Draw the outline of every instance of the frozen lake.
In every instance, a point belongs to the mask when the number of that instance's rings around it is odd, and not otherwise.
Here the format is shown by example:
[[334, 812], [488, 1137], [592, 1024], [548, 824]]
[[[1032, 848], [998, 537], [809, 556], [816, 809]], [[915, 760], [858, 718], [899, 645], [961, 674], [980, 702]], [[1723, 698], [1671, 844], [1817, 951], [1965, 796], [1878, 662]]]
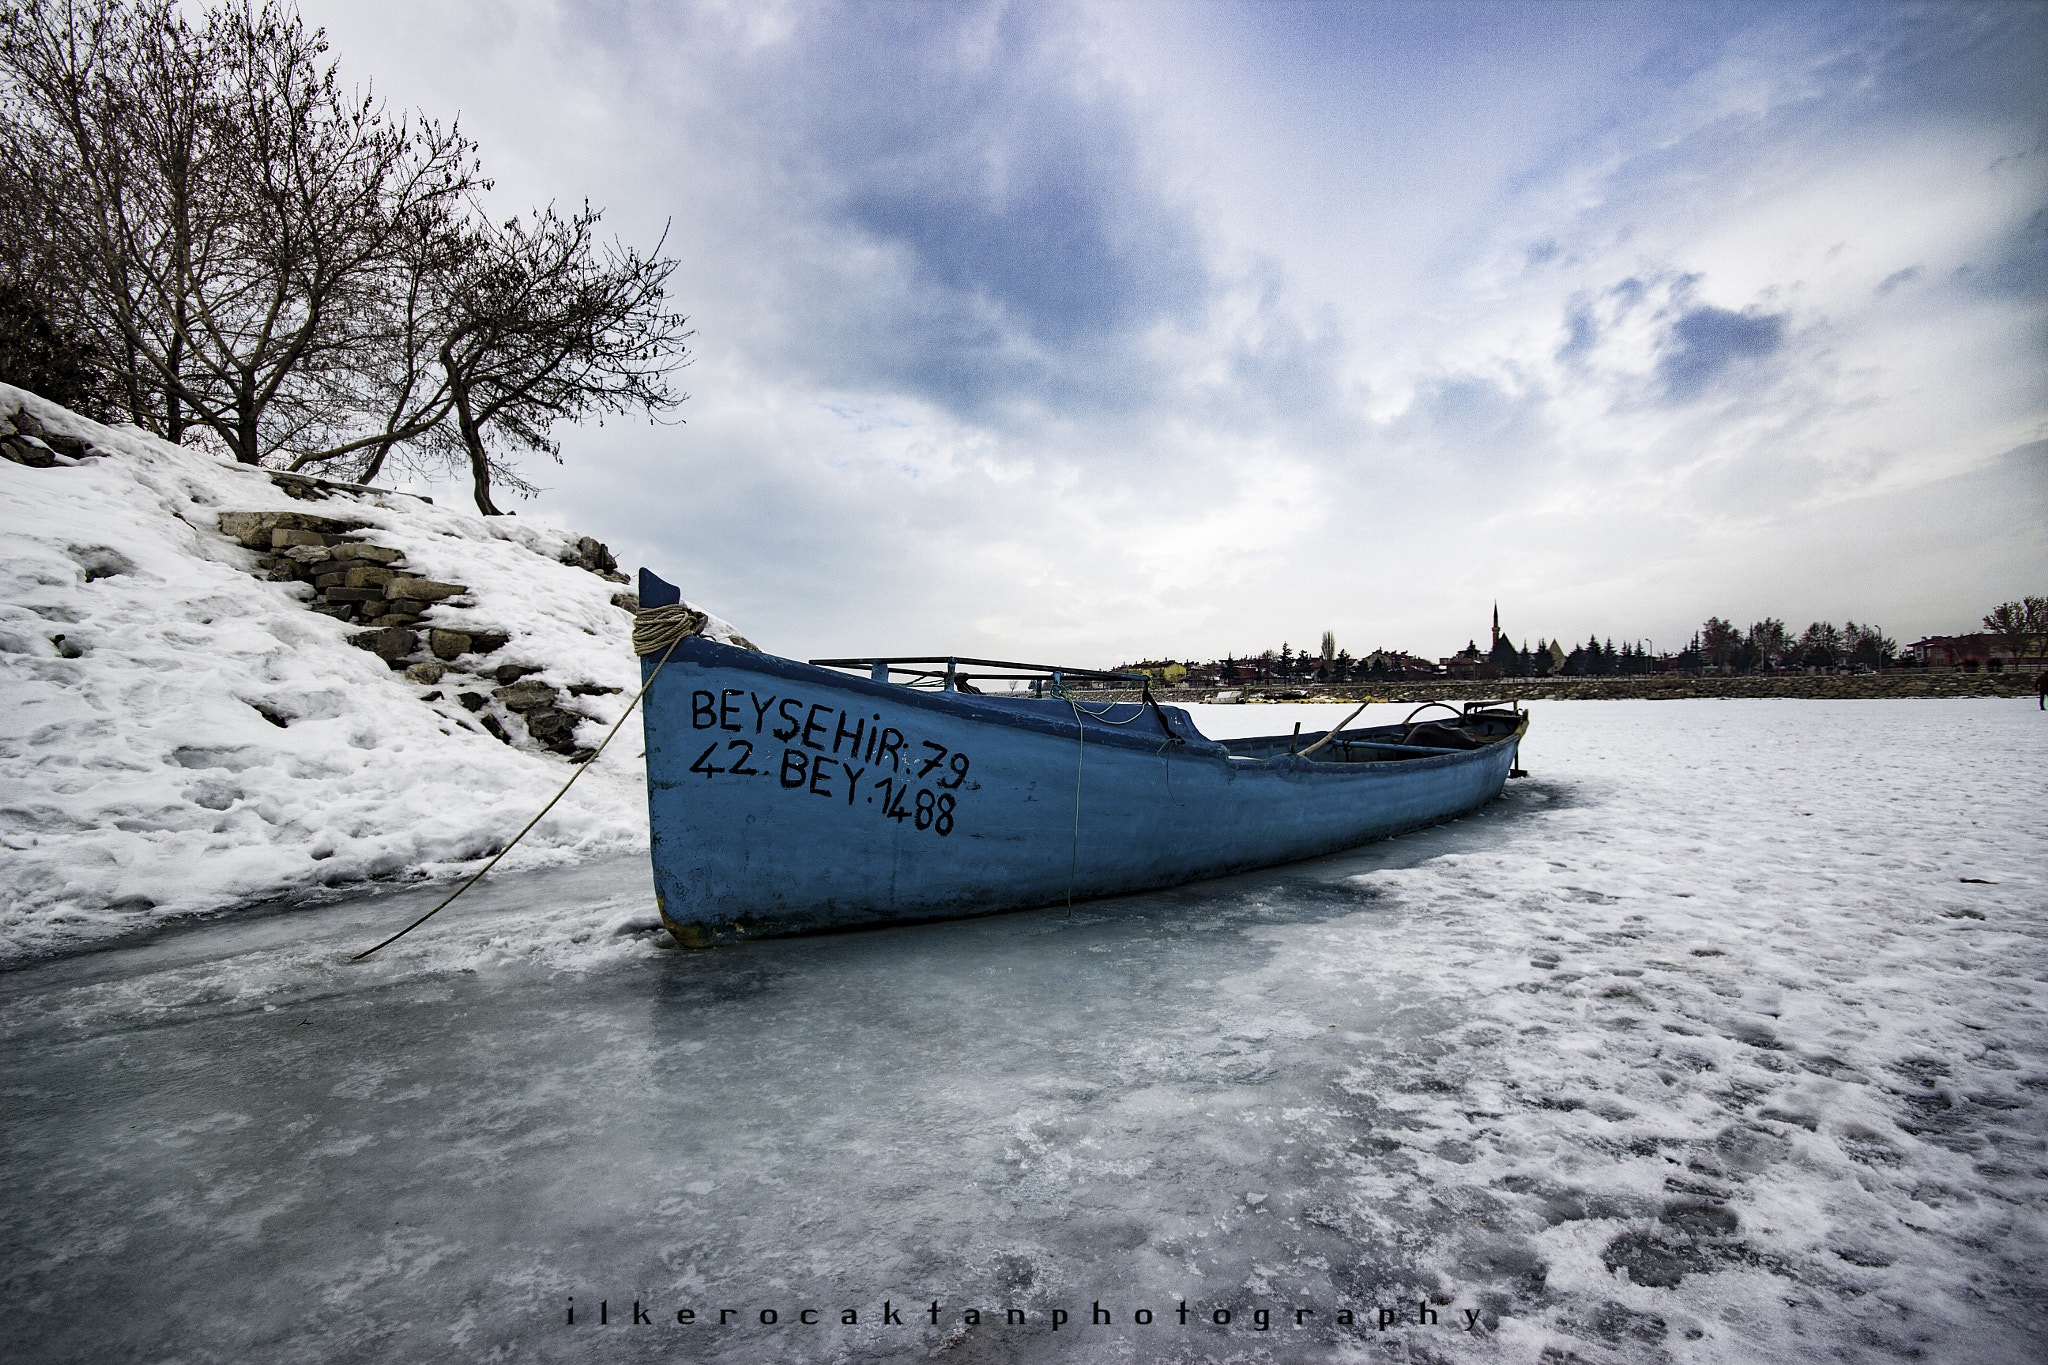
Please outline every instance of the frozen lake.
[[[628, 857], [489, 882], [366, 965], [345, 959], [436, 901], [446, 887], [365, 893], [319, 907], [238, 916], [6, 974], [6, 1355], [29, 1361], [754, 1360], [1129, 1360], [2036, 1361], [2048, 1356], [2048, 719], [2030, 702], [1988, 701], [1538, 703], [1522, 779], [1486, 811], [1432, 831], [1265, 873], [1053, 911], [682, 953], [653, 931], [645, 859]], [[1192, 708], [1216, 736], [1328, 724], [1334, 707]]]

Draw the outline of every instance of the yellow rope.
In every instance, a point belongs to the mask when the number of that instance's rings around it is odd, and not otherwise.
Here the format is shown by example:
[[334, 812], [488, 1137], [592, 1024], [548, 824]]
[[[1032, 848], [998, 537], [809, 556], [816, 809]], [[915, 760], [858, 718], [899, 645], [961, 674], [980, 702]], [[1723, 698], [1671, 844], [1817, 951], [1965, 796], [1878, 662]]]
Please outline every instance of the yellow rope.
[[646, 656], [670, 647], [681, 640], [700, 633], [707, 620], [704, 614], [682, 605], [675, 605], [641, 610], [635, 614], [632, 636], [635, 655]]
[[[677, 604], [668, 606], [643, 609], [636, 613], [633, 634], [633, 647], [637, 655], [646, 656], [671, 648], [682, 639], [701, 634], [709, 619], [706, 615], [687, 606]], [[743, 637], [735, 635], [729, 639], [734, 646], [754, 652], [762, 652]]]
[[[489, 872], [554, 806], [588, 767], [593, 765], [652, 685], [674, 648], [683, 640], [700, 633], [707, 619], [704, 614], [680, 605], [643, 610], [637, 613], [632, 637], [636, 655], [647, 656], [659, 651], [663, 655], [646, 681], [595, 751], [578, 767], [551, 800], [488, 863], [439, 904], [390, 937], [350, 959], [360, 961], [407, 934], [446, 907]], [[751, 650], [752, 646], [736, 638], [736, 642]]]

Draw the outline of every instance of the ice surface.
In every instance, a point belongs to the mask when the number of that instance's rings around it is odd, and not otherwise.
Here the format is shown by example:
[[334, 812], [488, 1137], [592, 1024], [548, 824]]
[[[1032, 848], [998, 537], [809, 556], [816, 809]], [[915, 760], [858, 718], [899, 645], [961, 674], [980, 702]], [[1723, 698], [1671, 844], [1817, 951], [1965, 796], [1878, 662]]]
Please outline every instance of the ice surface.
[[[2028, 702], [2024, 701], [1538, 703], [1522, 781], [1476, 816], [1355, 852], [1270, 872], [1055, 911], [682, 953], [652, 929], [645, 864], [629, 854], [499, 877], [366, 965], [344, 959], [429, 904], [425, 889], [383, 889], [312, 909], [242, 916], [6, 975], [7, 1313], [0, 1343], [17, 1360], [963, 1360], [2036, 1361], [2048, 1355], [2044, 828], [2048, 720]], [[1216, 736], [1327, 725], [1334, 707], [1195, 708]]]

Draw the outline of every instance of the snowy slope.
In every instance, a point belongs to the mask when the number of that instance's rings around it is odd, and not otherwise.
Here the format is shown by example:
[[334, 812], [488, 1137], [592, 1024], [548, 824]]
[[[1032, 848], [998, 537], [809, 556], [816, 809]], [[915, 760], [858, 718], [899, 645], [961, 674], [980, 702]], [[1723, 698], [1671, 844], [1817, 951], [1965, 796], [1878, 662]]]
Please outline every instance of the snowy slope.
[[[513, 641], [474, 667], [525, 664], [558, 688], [587, 682], [624, 691], [580, 698], [578, 742], [594, 746], [639, 685], [627, 613], [610, 601], [617, 585], [559, 560], [576, 538], [523, 520], [466, 516], [402, 495], [294, 501], [261, 474], [124, 429], [106, 428], [1, 384], [0, 413], [23, 407], [50, 427], [112, 454], [46, 470], [0, 461], [0, 891], [0, 956], [14, 958], [118, 933], [170, 916], [368, 878], [441, 872], [499, 849], [571, 772], [512, 725], [516, 748], [487, 735], [453, 698], [460, 684], [487, 692], [493, 680], [452, 677], [439, 688], [413, 683], [346, 639], [359, 628], [308, 611], [306, 584], [262, 582], [254, 553], [219, 533], [219, 512], [276, 510], [347, 516], [371, 524], [363, 538], [403, 551], [414, 573], [471, 586], [470, 607], [434, 606], [426, 623], [509, 633]], [[511, 867], [644, 842], [644, 785], [635, 723], [506, 861]]]

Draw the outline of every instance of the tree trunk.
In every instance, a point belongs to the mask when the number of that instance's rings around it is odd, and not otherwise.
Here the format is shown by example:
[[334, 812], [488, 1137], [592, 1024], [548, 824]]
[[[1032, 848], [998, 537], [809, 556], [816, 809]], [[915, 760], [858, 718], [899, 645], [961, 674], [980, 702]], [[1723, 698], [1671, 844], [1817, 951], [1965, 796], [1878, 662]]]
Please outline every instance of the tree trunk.
[[450, 380], [460, 435], [469, 457], [473, 477], [475, 501], [481, 514], [488, 516], [504, 515], [491, 500], [489, 462], [473, 414], [468, 386], [455, 364], [449, 348], [444, 347], [443, 360]]
[[369, 458], [363, 466], [356, 481], [365, 485], [370, 484], [379, 473], [392, 447], [393, 442], [385, 441], [373, 447]]
[[487, 516], [505, 515], [502, 511], [496, 508], [490, 497], [489, 472], [487, 460], [480, 445], [472, 444], [470, 448], [470, 458], [473, 475], [475, 500], [480, 512]]
[[184, 353], [184, 330], [183, 301], [179, 300], [175, 327], [168, 358], [170, 380], [165, 387], [165, 415], [164, 436], [171, 444], [180, 444], [186, 424], [177, 387], [181, 379]]
[[261, 452], [258, 433], [258, 418], [255, 406], [253, 392], [255, 382], [253, 372], [245, 369], [241, 377], [241, 390], [236, 396], [235, 456], [239, 463], [253, 466], [260, 464]]

